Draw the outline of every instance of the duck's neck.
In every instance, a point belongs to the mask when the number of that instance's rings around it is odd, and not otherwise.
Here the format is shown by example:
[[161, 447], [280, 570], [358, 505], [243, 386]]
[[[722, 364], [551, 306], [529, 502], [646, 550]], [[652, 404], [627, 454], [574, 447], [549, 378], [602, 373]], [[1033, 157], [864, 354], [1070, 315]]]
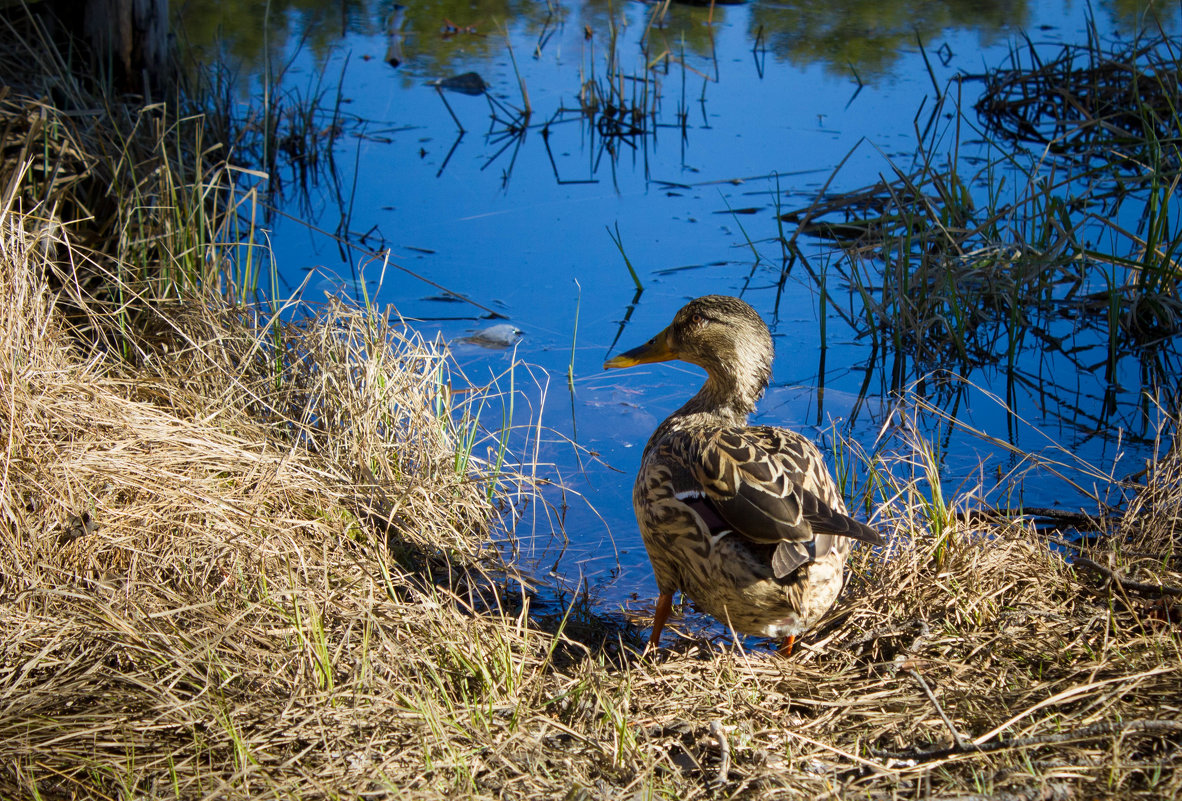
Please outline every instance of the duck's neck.
[[702, 417], [704, 422], [715, 422], [725, 425], [745, 425], [767, 383], [767, 375], [769, 371], [762, 370], [746, 374], [734, 374], [710, 371], [703, 387], [672, 416], [677, 417]]

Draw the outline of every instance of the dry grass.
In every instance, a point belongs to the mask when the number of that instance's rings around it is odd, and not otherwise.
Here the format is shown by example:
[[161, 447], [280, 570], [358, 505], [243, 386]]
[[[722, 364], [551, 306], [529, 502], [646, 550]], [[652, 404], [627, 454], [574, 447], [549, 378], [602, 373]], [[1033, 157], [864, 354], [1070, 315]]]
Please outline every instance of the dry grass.
[[[138, 796], [169, 778], [184, 796], [234, 784], [245, 792], [256, 787], [255, 773], [297, 754], [303, 724], [333, 711], [344, 683], [351, 695], [403, 697], [406, 671], [417, 675], [424, 642], [437, 643], [440, 620], [403, 614], [404, 608], [433, 609], [465, 630], [480, 628], [449, 594], [471, 584], [447, 579], [447, 571], [476, 563], [490, 511], [481, 487], [455, 471], [452, 436], [433, 410], [444, 354], [370, 319], [337, 308], [311, 324], [278, 328], [215, 302], [155, 309], [152, 337], [136, 341], [139, 368], [97, 351], [81, 352], [56, 317], [35, 242], [14, 214], [4, 216], [2, 285], [16, 299], [3, 310], [5, 460], [0, 585], [3, 589], [4, 746], [8, 779], [53, 795], [80, 786]], [[302, 760], [299, 773], [321, 780], [325, 755]], [[263, 743], [241, 735], [265, 719], [274, 729]], [[114, 324], [99, 308], [89, 322], [95, 328]], [[402, 667], [396, 678], [383, 669], [388, 660]], [[376, 692], [397, 678], [400, 692]], [[441, 587], [428, 579], [442, 567]], [[287, 350], [275, 353], [277, 335]]]
[[[1146, 606], [1155, 599], [1066, 565], [1028, 525], [975, 523], [932, 507], [923, 476], [884, 482], [880, 518], [896, 539], [886, 555], [859, 552], [849, 601], [792, 661], [685, 640], [653, 661], [614, 657], [530, 616], [530, 596], [489, 570], [496, 561], [481, 550], [492, 511], [481, 482], [455, 472], [455, 440], [435, 410], [446, 355], [365, 315], [338, 309], [282, 329], [212, 298], [153, 307], [130, 363], [79, 343], [56, 313], [37, 226], [8, 213], [0, 239], [3, 288], [13, 300], [0, 311], [4, 456], [0, 564], [0, 797], [338, 797], [345, 796], [545, 798], [681, 797], [1164, 798], [1180, 792], [1182, 656], [1177, 618]], [[1166, 457], [1120, 526], [1156, 532], [1135, 547], [1159, 552], [1152, 579], [1177, 586], [1177, 466]], [[1099, 544], [1088, 555], [1098, 562], [1115, 548]], [[91, 325], [110, 325], [96, 309]]]

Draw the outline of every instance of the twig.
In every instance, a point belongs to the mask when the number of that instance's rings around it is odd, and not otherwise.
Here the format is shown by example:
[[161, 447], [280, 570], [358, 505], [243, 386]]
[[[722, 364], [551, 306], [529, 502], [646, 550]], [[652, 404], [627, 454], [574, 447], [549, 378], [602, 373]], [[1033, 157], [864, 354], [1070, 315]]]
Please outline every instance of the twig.
[[959, 732], [944, 711], [927, 682], [918, 671], [913, 668], [906, 668], [907, 672], [918, 682], [953, 736], [954, 741], [957, 747], [966, 751], [966, 743]]
[[730, 744], [720, 720], [715, 719], [710, 722], [710, 731], [718, 739], [720, 751], [720, 763], [717, 774], [711, 783], [716, 788], [724, 786], [728, 783], [730, 764]]
[[849, 751], [807, 736], [794, 729], [788, 728], [783, 730], [785, 734], [807, 743], [843, 757], [857, 763], [867, 769], [877, 772], [884, 772], [890, 770], [885, 766], [859, 756]]
[[1104, 566], [1092, 560], [1082, 556], [1074, 556], [1072, 563], [1094, 570], [1118, 585], [1123, 589], [1161, 597], [1166, 596], [1182, 597], [1182, 588], [1166, 585], [1155, 585], [1135, 581], [1121, 577], [1118, 572]]
[[1103, 527], [1100, 516], [1094, 516], [1082, 511], [1074, 511], [1042, 507], [982, 507], [982, 508], [958, 510], [953, 514], [956, 519], [970, 522], [975, 518], [983, 517], [988, 520], [1011, 520], [1017, 518], [1037, 518], [1044, 521], [1043, 528], [1057, 531], [1070, 528], [1100, 531]]
[[1164, 720], [1134, 720], [1123, 722], [1102, 722], [1071, 731], [1013, 739], [1001, 739], [979, 744], [969, 744], [926, 751], [919, 750], [899, 752], [870, 749], [873, 755], [882, 758], [925, 762], [967, 752], [991, 753], [995, 751], [1091, 739], [1113, 734], [1127, 735], [1132, 734], [1160, 734], [1182, 732], [1182, 721]]
[[1041, 786], [996, 793], [963, 795], [932, 797], [932, 801], [986, 801], [1063, 801], [1075, 797], [1073, 792], [1063, 783], [1049, 783], [1045, 788]]

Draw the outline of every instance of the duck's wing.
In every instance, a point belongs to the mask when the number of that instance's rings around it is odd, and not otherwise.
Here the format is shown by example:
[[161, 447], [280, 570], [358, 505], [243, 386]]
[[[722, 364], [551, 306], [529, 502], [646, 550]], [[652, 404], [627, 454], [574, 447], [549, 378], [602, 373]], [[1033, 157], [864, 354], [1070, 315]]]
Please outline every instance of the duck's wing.
[[878, 545], [885, 543], [877, 531], [847, 515], [840, 495], [819, 451], [809, 440], [793, 432], [775, 427], [722, 427], [683, 433], [671, 444], [694, 479], [692, 488], [677, 494], [682, 501], [697, 509], [704, 520], [711, 512], [731, 530], [754, 542], [776, 546], [772, 564], [775, 575], [780, 578], [829, 551], [835, 536], [849, 537]]

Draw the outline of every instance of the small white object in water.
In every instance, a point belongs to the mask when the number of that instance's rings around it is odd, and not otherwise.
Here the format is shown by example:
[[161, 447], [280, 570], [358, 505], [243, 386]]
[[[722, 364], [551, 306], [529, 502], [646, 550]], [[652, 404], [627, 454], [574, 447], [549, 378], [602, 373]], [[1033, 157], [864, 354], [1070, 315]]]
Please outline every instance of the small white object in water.
[[522, 335], [521, 331], [511, 324], [501, 323], [475, 332], [469, 336], [461, 338], [460, 342], [477, 345], [489, 348], [507, 348], [515, 345]]

